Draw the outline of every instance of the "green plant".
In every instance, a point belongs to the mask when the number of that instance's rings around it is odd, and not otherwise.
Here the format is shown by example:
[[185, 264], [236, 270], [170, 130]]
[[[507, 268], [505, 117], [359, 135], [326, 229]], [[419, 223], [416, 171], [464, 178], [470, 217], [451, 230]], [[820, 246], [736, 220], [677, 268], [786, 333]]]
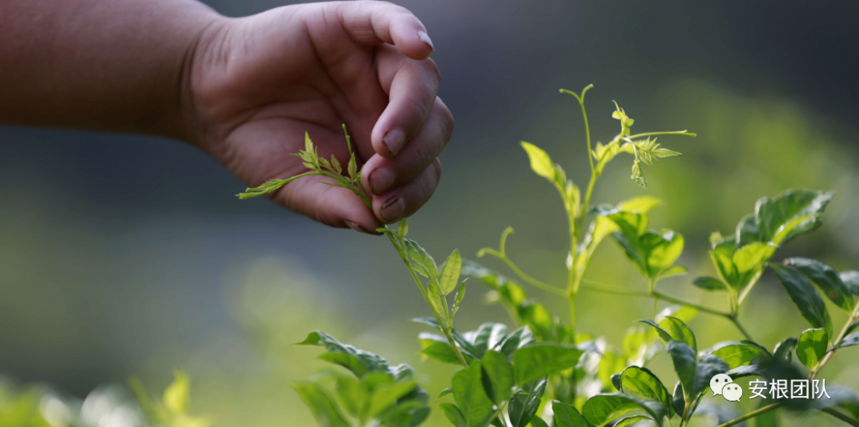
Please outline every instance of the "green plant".
[[[438, 407], [455, 427], [625, 426], [641, 421], [685, 427], [698, 415], [715, 413], [721, 427], [728, 427], [780, 408], [822, 411], [852, 425], [859, 425], [859, 399], [848, 389], [831, 387], [831, 399], [802, 402], [780, 399], [732, 420], [716, 406], [701, 404], [716, 374], [774, 380], [813, 380], [838, 349], [859, 344], [859, 272], [840, 272], [816, 260], [792, 257], [779, 264], [770, 262], [779, 246], [818, 227], [832, 193], [791, 189], [777, 196], [758, 200], [754, 213], [743, 218], [732, 235], [712, 234], [710, 254], [717, 277], [697, 277], [691, 284], [704, 290], [727, 295], [728, 312], [672, 296], [658, 289], [660, 279], [688, 272], [676, 263], [684, 249], [683, 235], [671, 230], [650, 231], [648, 212], [662, 202], [654, 197], [638, 197], [613, 205], [590, 206], [595, 184], [609, 162], [624, 153], [633, 156], [630, 178], [643, 187], [647, 184], [642, 165], [651, 166], [655, 160], [681, 154], [662, 147], [654, 137], [661, 135], [695, 135], [685, 131], [632, 134], [633, 120], [616, 104], [612, 117], [620, 121], [621, 132], [607, 143], [592, 145], [584, 100], [590, 85], [579, 94], [563, 90], [577, 99], [582, 111], [591, 176], [584, 195], [542, 148], [523, 141], [533, 171], [558, 189], [568, 218], [569, 245], [566, 284], [551, 284], [526, 273], [507, 254], [506, 247], [512, 228], [503, 231], [498, 249], [484, 248], [477, 255], [496, 257], [523, 282], [569, 301], [569, 321], [565, 322], [529, 295], [515, 280], [461, 257], [456, 249], [441, 266], [415, 241], [407, 238], [410, 225], [403, 219], [396, 228], [380, 228], [388, 237], [428, 305], [433, 317], [413, 319], [442, 333], [420, 333], [421, 354], [439, 362], [462, 366], [437, 399], [445, 399]], [[427, 393], [413, 381], [411, 368], [403, 365], [392, 368], [381, 357], [344, 345], [321, 332], [313, 332], [302, 344], [323, 346], [327, 351], [320, 357], [352, 372], [330, 371], [295, 387], [322, 426], [376, 425], [412, 427], [423, 421], [429, 410]], [[772, 269], [812, 329], [780, 341], [772, 351], [754, 341], [740, 320], [740, 310], [768, 266]], [[654, 299], [654, 318], [641, 320], [629, 328], [616, 348], [603, 339], [576, 329], [576, 303], [581, 290]], [[306, 148], [298, 154], [310, 171], [290, 179], [269, 181], [238, 196], [244, 199], [272, 192], [298, 177], [318, 175], [336, 179], [335, 185], [350, 189], [370, 206], [352, 154], [345, 175], [337, 159], [320, 159], [307, 133]], [[640, 275], [645, 286], [639, 291], [597, 283], [584, 278], [599, 243], [611, 236]], [[516, 327], [512, 332], [503, 323], [483, 323], [475, 331], [459, 332], [453, 324], [467, 287], [462, 275], [478, 280], [490, 288], [487, 301], [504, 306]], [[700, 350], [695, 334], [686, 324], [700, 312], [722, 317], [733, 323], [744, 339]], [[670, 357], [679, 380], [671, 392], [659, 377], [645, 366], [662, 348]], [[850, 314], [837, 335], [816, 286], [837, 306]], [[657, 313], [657, 302], [661, 300], [675, 305]], [[791, 362], [793, 352], [809, 372]]]

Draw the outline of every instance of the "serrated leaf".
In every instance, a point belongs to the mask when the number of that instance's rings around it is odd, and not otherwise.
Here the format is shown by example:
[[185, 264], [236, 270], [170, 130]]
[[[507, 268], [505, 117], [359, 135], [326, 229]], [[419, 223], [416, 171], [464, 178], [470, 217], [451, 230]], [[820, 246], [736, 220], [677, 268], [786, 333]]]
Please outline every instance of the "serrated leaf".
[[[423, 349], [418, 353], [426, 357], [446, 364], [457, 365], [461, 365], [461, 363], [455, 352], [445, 338], [443, 337], [432, 334], [420, 333], [419, 338]], [[467, 351], [462, 351], [463, 355], [469, 354]]]
[[791, 299], [799, 309], [805, 319], [815, 328], [823, 328], [830, 332], [832, 328], [830, 317], [823, 301], [816, 291], [811, 283], [803, 276], [799, 270], [791, 266], [785, 266], [777, 264], [771, 264], [771, 267], [788, 293]]
[[321, 331], [313, 331], [303, 341], [294, 345], [311, 345], [324, 347], [328, 352], [319, 356], [319, 358], [345, 367], [353, 372], [356, 376], [361, 377], [369, 372], [387, 372], [389, 368], [387, 361], [382, 357], [356, 348], [350, 345], [346, 345], [341, 343], [331, 336]]
[[538, 379], [555, 373], [574, 368], [579, 359], [584, 352], [576, 348], [563, 346], [552, 342], [543, 342], [518, 349], [513, 355], [513, 362], [516, 384], [522, 386]]
[[416, 241], [409, 239], [405, 239], [406, 247], [409, 255], [415, 264], [423, 268], [418, 271], [433, 281], [438, 281], [438, 269], [433, 257], [428, 254], [424, 248], [419, 245]]
[[489, 350], [483, 357], [481, 365], [483, 369], [484, 390], [493, 402], [498, 405], [511, 398], [513, 394], [514, 380], [513, 367], [505, 356], [497, 351]]
[[507, 338], [508, 329], [505, 324], [488, 322], [480, 325], [476, 331], [466, 333], [465, 336], [471, 340], [472, 344], [472, 348], [476, 357], [482, 358], [487, 350], [494, 349]]
[[623, 370], [621, 376], [622, 392], [628, 395], [635, 393], [642, 396], [647, 399], [655, 400], [664, 403], [669, 410], [669, 417], [673, 414], [672, 397], [667, 389], [658, 378], [649, 369], [636, 366], [630, 366]]
[[462, 266], [462, 260], [458, 250], [454, 250], [448, 258], [443, 266], [439, 280], [443, 294], [446, 295], [452, 292], [456, 289]]
[[759, 359], [764, 357], [769, 358], [768, 354], [764, 352], [758, 347], [746, 344], [731, 344], [727, 345], [723, 345], [710, 353], [720, 358], [727, 364], [729, 369], [733, 369], [740, 366], [755, 364]]
[[842, 280], [838, 272], [832, 267], [817, 260], [797, 257], [787, 259], [783, 262], [796, 268], [813, 283], [818, 286], [829, 299], [837, 306], [848, 312], [853, 311], [854, 299], [852, 294]]
[[510, 400], [508, 406], [508, 416], [511, 422], [511, 427], [526, 427], [534, 417], [539, 406], [547, 384], [546, 379], [540, 379], [527, 384], [514, 395]]
[[587, 422], [582, 415], [578, 412], [574, 406], [562, 403], [562, 402], [555, 400], [552, 404], [554, 427], [588, 427]]
[[613, 393], [609, 394], [598, 394], [588, 399], [582, 409], [582, 414], [587, 421], [594, 425], [601, 426], [614, 419], [619, 417], [628, 412], [633, 410], [642, 409], [650, 415], [658, 426], [662, 427], [663, 419], [668, 412], [668, 409], [663, 403], [655, 401], [643, 401], [633, 397], [620, 393]]

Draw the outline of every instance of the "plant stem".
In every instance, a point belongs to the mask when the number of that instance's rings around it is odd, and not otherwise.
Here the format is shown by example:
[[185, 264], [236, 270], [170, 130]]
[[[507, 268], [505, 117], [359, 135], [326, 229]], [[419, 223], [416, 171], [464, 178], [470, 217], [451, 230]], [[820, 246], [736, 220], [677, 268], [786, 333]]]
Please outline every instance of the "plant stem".
[[647, 136], [664, 135], [684, 135], [696, 137], [698, 135], [691, 132], [683, 131], [677, 131], [655, 132], [651, 132], [632, 135], [625, 137], [629, 139], [634, 139]]
[[859, 421], [855, 420], [844, 414], [830, 407], [820, 409], [820, 411], [828, 414], [841, 420], [850, 425], [859, 427]]
[[[857, 303], [836, 339], [831, 342], [833, 346], [838, 344], [845, 336], [849, 327], [859, 316], [859, 303]], [[832, 350], [828, 351], [824, 358], [812, 370], [809, 376], [809, 379], [813, 379], [822, 368], [827, 364], [834, 354], [836, 350]]]
[[736, 425], [746, 420], [778, 408], [782, 406], [782, 403], [773, 403], [746, 414], [733, 420], [723, 424], [722, 424], [717, 427], [728, 427]]
[[728, 318], [746, 338], [747, 339], [751, 341], [755, 341], [754, 340], [748, 332], [742, 325], [739, 321], [736, 313], [735, 313]]
[[496, 257], [503, 261], [512, 271], [524, 281], [533, 286], [555, 294], [563, 296], [568, 295], [560, 288], [534, 278], [528, 275], [523, 271], [505, 254], [490, 248], [485, 248], [481, 250], [485, 253]]

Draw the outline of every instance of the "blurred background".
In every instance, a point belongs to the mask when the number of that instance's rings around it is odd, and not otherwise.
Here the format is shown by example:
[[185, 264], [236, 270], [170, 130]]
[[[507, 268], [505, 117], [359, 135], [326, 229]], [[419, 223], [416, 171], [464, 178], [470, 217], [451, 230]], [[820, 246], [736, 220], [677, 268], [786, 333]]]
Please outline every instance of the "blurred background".
[[[553, 283], [564, 280], [565, 214], [554, 189], [530, 171], [520, 140], [543, 146], [582, 188], [588, 176], [583, 124], [576, 100], [557, 91], [595, 85], [586, 98], [594, 140], [608, 141], [618, 132], [618, 122], [610, 117], [615, 99], [635, 121], [634, 132], [690, 129], [699, 138], [661, 137], [658, 142], [684, 154], [645, 168], [650, 184], [645, 191], [629, 179], [630, 157], [613, 162], [597, 186], [594, 203], [612, 203], [635, 195], [653, 195], [666, 202], [652, 213], [652, 228], [670, 227], [687, 237], [682, 261], [691, 274], [661, 282], [662, 289], [721, 308], [724, 302], [689, 285], [694, 276], [715, 274], [706, 253], [711, 231], [731, 232], [741, 216], [752, 211], [756, 199], [795, 187], [837, 191], [820, 231], [793, 241], [776, 256], [814, 256], [840, 269], [859, 269], [859, 147], [856, 143], [859, 88], [857, 80], [859, 2], [656, 2], [412, 0], [396, 2], [413, 10], [430, 31], [443, 79], [440, 95], [456, 116], [456, 133], [441, 157], [445, 175], [432, 201], [410, 220], [411, 234], [439, 260], [456, 248], [472, 260], [480, 247], [495, 246], [504, 227], [514, 226], [507, 252], [534, 276]], [[211, 158], [182, 143], [148, 137], [0, 127], [0, 371], [2, 387], [51, 387], [64, 396], [81, 399], [101, 384], [122, 383], [136, 373], [153, 393], [170, 382], [173, 367], [186, 368], [192, 377], [192, 411], [210, 416], [220, 426], [313, 426], [313, 419], [287, 384], [323, 367], [314, 348], [288, 346], [316, 328], [396, 362], [412, 363], [432, 394], [448, 386], [430, 379], [451, 369], [418, 359], [416, 334], [424, 329], [406, 319], [426, 315], [426, 306], [387, 240], [324, 227], [262, 199], [240, 202], [233, 195], [245, 187]], [[754, 291], [742, 315], [757, 339], [767, 347], [808, 327], [770, 271]], [[651, 315], [652, 301], [583, 293], [579, 328], [607, 337], [616, 345], [631, 321]], [[587, 277], [632, 289], [645, 287], [614, 243], [607, 241], [599, 250]], [[474, 283], [457, 321], [460, 329], [469, 331], [484, 321], [510, 322], [502, 308], [482, 304], [480, 286]], [[701, 315], [692, 323], [701, 347], [740, 337], [725, 320]], [[855, 387], [859, 379], [855, 350], [848, 349], [822, 372], [825, 379]], [[246, 16], [288, 3], [270, 0], [208, 0], [208, 4], [227, 16]], [[565, 316], [564, 305], [533, 288], [530, 293]], [[656, 369], [671, 379], [670, 362], [656, 360]], [[483, 264], [509, 274], [500, 263], [485, 258]], [[794, 418], [785, 425], [808, 425], [808, 418]], [[428, 425], [447, 425], [436, 412]], [[836, 325], [844, 319], [841, 310], [831, 309]], [[833, 421], [814, 417], [814, 426]]]

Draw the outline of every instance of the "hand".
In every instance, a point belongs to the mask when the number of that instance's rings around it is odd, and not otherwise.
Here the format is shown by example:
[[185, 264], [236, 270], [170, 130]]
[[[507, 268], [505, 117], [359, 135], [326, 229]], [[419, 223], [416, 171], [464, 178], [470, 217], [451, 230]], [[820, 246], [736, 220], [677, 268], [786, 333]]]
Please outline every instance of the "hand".
[[308, 132], [322, 157], [336, 156], [342, 165], [348, 163], [347, 148], [341, 126], [344, 122], [353, 138], [365, 188], [372, 193], [372, 210], [348, 190], [319, 184], [323, 177], [307, 177], [295, 180], [273, 194], [274, 200], [288, 208], [333, 227], [348, 227], [372, 234], [383, 223], [393, 223], [414, 213], [430, 198], [439, 182], [441, 167], [437, 157], [451, 136], [454, 124], [452, 114], [437, 96], [440, 72], [429, 57], [434, 49], [422, 23], [406, 9], [384, 2], [369, 1], [307, 4], [278, 8], [244, 19], [219, 19], [203, 32], [190, 60], [187, 97], [194, 121], [194, 140], [249, 186], [256, 186], [269, 179], [290, 177], [306, 171], [299, 158], [290, 155], [304, 147], [304, 132]]

